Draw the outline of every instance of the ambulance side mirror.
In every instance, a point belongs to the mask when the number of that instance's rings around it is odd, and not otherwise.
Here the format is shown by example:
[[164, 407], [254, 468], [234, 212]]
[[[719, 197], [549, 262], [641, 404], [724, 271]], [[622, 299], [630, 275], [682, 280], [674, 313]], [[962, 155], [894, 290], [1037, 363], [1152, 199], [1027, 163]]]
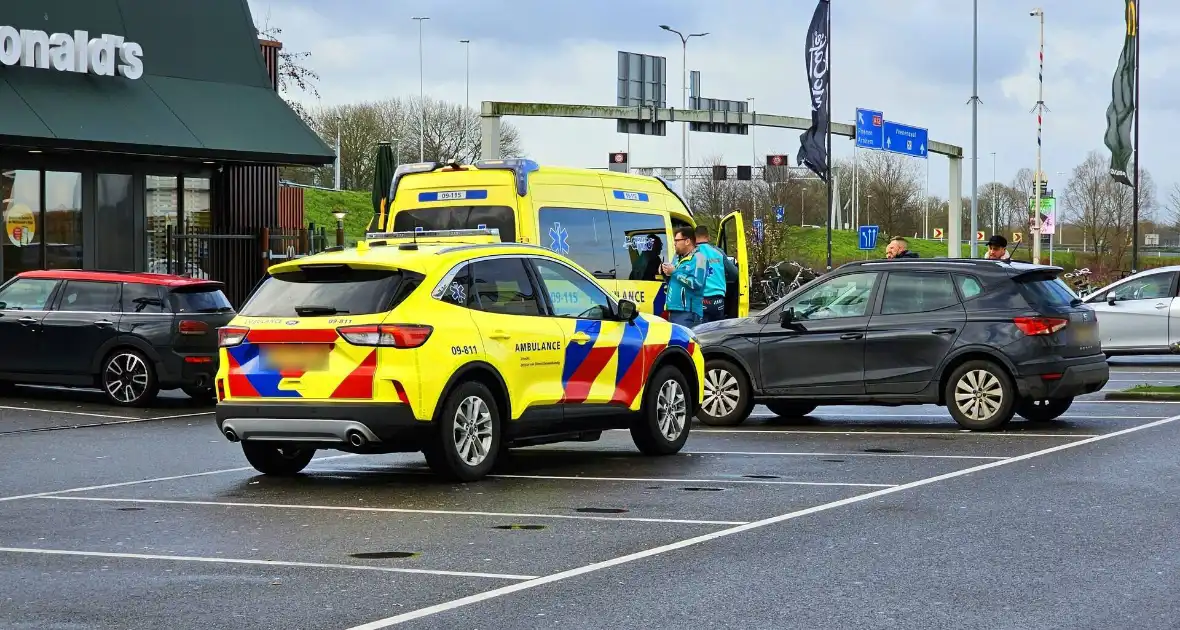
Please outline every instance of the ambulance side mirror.
[[623, 299], [618, 302], [618, 316], [620, 320], [628, 322], [634, 321], [638, 316], [638, 308], [636, 304], [629, 300]]

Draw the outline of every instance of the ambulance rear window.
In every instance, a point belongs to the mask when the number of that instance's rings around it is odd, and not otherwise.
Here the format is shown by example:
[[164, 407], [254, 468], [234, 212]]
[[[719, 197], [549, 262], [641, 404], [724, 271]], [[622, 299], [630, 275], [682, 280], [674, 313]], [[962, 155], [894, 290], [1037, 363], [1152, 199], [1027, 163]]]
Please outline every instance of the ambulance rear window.
[[421, 281], [421, 274], [396, 270], [358, 269], [345, 265], [308, 265], [299, 270], [274, 274], [261, 284], [240, 311], [240, 315], [254, 317], [292, 317], [316, 315], [358, 315], [382, 313], [391, 309]]
[[393, 231], [412, 231], [418, 228], [426, 230], [477, 229], [482, 227], [488, 229], [498, 229], [502, 242], [516, 242], [515, 215], [511, 208], [504, 206], [451, 206], [444, 207], [403, 210], [395, 213]]

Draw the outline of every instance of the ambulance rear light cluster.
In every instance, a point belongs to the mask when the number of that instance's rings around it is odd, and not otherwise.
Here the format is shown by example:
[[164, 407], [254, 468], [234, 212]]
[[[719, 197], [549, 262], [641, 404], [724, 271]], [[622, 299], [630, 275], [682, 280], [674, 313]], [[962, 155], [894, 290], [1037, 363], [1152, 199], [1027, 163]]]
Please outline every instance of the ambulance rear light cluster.
[[218, 347], [225, 348], [237, 346], [244, 342], [250, 330], [249, 328], [238, 326], [225, 326], [218, 329]]
[[433, 327], [425, 325], [411, 324], [380, 324], [378, 325], [356, 325], [337, 328], [337, 333], [351, 345], [373, 347], [385, 347], [405, 349], [417, 348], [423, 345], [429, 338], [433, 331]]

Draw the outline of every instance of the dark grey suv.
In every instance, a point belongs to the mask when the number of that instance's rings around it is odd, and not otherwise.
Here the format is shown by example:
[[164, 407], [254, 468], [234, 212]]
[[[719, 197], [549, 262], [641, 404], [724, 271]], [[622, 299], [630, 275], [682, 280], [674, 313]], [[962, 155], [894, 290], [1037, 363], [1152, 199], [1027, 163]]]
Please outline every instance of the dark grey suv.
[[972, 430], [997, 430], [1018, 414], [1030, 420], [1047, 421], [1064, 414], [1076, 396], [1101, 390], [1110, 374], [1101, 346], [1096, 315], [1058, 278], [1061, 268], [999, 261], [959, 259], [900, 259], [849, 263], [782, 298], [755, 316], [706, 324], [694, 329], [706, 357], [706, 388], [699, 419], [709, 425], [741, 424], [755, 404], [764, 404], [781, 416], [804, 416], [823, 404], [894, 405], [945, 404], [958, 424]]

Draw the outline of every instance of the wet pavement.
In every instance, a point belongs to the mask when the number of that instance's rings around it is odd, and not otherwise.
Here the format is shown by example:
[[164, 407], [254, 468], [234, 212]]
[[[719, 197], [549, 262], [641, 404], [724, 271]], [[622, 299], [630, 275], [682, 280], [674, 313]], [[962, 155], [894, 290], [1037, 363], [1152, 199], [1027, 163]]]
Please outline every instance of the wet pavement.
[[[625, 432], [607, 432], [601, 441], [516, 450], [486, 481], [463, 485], [436, 480], [418, 454], [367, 456], [322, 452], [301, 477], [268, 479], [248, 467], [238, 447], [218, 435], [209, 409], [171, 392], [150, 409], [112, 409], [92, 392], [24, 387], [0, 403], [0, 628], [338, 629], [417, 628], [894, 628], [1175, 628], [1170, 592], [1180, 585], [1180, 547], [1173, 522], [1180, 511], [1180, 403], [1104, 401], [1101, 393], [1079, 399], [1060, 421], [1036, 424], [1016, 419], [1002, 433], [964, 433], [941, 407], [821, 407], [806, 419], [775, 419], [764, 407], [739, 428], [696, 426], [682, 454], [661, 459], [640, 456]], [[1113, 359], [1112, 390], [1148, 383], [1180, 384], [1180, 361]]]

